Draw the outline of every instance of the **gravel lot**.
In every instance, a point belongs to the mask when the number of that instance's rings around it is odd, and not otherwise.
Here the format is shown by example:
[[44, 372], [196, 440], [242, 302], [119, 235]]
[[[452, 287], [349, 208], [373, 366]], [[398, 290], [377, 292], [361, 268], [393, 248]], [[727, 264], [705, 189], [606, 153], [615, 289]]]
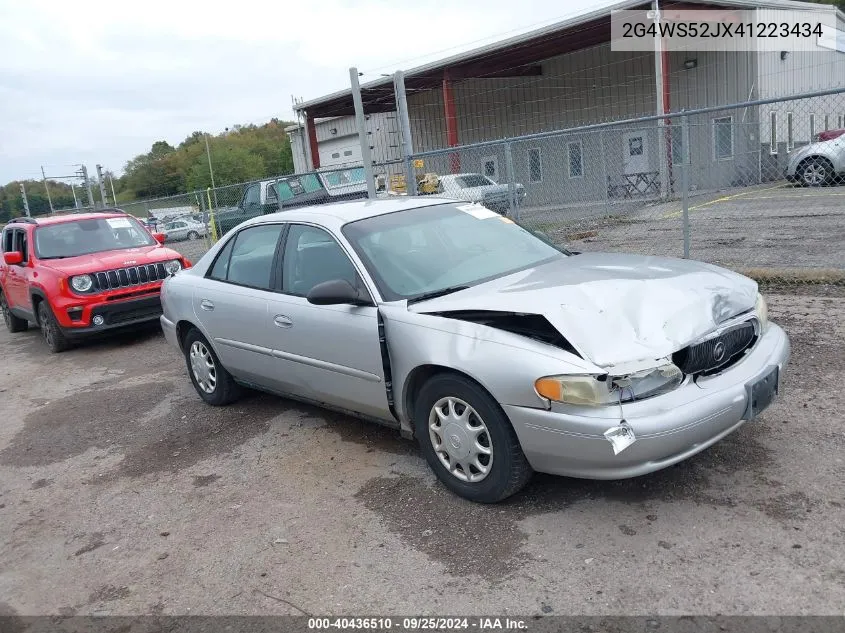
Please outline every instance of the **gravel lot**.
[[452, 496], [438, 484], [413, 445], [390, 431], [274, 397], [256, 394], [229, 408], [207, 408], [192, 391], [183, 361], [156, 330], [96, 343], [59, 355], [48, 355], [36, 329], [15, 336], [0, 332], [0, 613], [35, 614], [523, 614], [842, 614], [845, 609], [845, 510], [841, 488], [844, 441], [841, 426], [845, 397], [839, 383], [845, 367], [845, 295], [770, 295], [770, 314], [788, 330], [795, 348], [783, 395], [762, 417], [697, 457], [654, 475], [620, 482], [592, 482], [538, 475], [524, 492], [500, 506], [476, 506]]

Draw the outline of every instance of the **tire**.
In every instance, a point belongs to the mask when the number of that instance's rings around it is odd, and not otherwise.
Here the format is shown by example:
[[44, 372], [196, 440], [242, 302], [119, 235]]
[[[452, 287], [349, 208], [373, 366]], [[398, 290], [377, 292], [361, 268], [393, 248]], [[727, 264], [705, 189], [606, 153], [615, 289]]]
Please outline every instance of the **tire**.
[[[187, 334], [183, 345], [187, 368], [192, 384], [200, 397], [208, 404], [215, 406], [225, 406], [237, 400], [242, 395], [242, 389], [223, 366], [205, 337], [196, 328], [192, 328]], [[198, 366], [194, 367], [195, 358]], [[207, 374], [203, 371], [206, 367]]]
[[[454, 493], [471, 501], [483, 503], [496, 503], [516, 493], [527, 484], [533, 472], [524, 455], [516, 435], [507, 417], [495, 400], [475, 382], [459, 374], [445, 373], [435, 375], [424, 384], [417, 396], [414, 414], [417, 438], [424, 456], [440, 481]], [[489, 455], [481, 451], [473, 457], [471, 453], [473, 445], [488, 449]], [[455, 421], [444, 424], [441, 419], [454, 417]], [[439, 451], [435, 448], [435, 442], [446, 450]], [[464, 416], [466, 421], [458, 422]]]
[[2, 314], [7, 330], [11, 333], [18, 333], [28, 329], [28, 321], [13, 314], [10, 309], [6, 300], [4, 293], [0, 290], [0, 311]]
[[199, 239], [199, 234], [195, 231], [190, 231], [187, 235], [187, 239], [191, 241], [193, 241]]
[[804, 162], [797, 171], [799, 182], [806, 187], [816, 187], [825, 185], [830, 183], [833, 175], [832, 165], [826, 159], [820, 158], [813, 158]]
[[37, 309], [38, 323], [42, 333], [45, 342], [52, 353], [61, 353], [70, 347], [70, 343], [64, 335], [46, 299], [38, 303]]

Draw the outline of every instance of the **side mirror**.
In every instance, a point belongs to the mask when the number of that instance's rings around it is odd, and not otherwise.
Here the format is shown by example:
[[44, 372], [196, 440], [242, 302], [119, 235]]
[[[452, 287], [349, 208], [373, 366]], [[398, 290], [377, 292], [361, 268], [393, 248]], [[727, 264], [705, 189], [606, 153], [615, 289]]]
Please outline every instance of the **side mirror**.
[[162, 233], [156, 232], [158, 233], [153, 233], [153, 236], [156, 241], [160, 244], [164, 244], [166, 242], [167, 236], [163, 233]]
[[10, 265], [20, 265], [23, 261], [23, 256], [21, 252], [14, 251], [12, 252], [7, 252], [3, 254], [5, 264]]
[[371, 303], [365, 292], [355, 288], [348, 280], [338, 279], [327, 281], [316, 285], [310, 290], [306, 297], [309, 303], [316, 305], [339, 305], [343, 304], [360, 305], [370, 305]]

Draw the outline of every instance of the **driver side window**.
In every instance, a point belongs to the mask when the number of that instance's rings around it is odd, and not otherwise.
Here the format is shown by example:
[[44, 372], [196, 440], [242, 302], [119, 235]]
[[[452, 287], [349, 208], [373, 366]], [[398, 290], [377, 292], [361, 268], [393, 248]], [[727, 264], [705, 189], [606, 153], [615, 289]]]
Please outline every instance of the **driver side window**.
[[306, 296], [314, 286], [330, 280], [343, 279], [357, 287], [360, 283], [354, 265], [333, 237], [324, 230], [311, 226], [295, 224], [291, 226], [286, 241], [283, 262], [283, 283], [282, 292], [297, 296]]
[[15, 246], [14, 250], [22, 253], [23, 262], [26, 263], [28, 260], [28, 249], [27, 236], [25, 230], [19, 230], [15, 232]]

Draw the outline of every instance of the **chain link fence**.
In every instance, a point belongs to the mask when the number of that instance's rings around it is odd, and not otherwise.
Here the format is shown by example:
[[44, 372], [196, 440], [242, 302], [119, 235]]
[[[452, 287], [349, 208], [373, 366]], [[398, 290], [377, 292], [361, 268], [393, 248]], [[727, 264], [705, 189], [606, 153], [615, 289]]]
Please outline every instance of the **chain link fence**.
[[[624, 251], [652, 255], [689, 257], [752, 273], [757, 279], [820, 281], [845, 277], [845, 88], [785, 99], [769, 100], [585, 126], [552, 132], [430, 151], [374, 166], [376, 197], [411, 194], [445, 196], [483, 204], [576, 251]], [[201, 238], [176, 244], [187, 256], [196, 259], [231, 228], [251, 217], [301, 206], [368, 197], [363, 168], [358, 165], [267, 179], [154, 200], [122, 204], [122, 209], [137, 216], [156, 219], [159, 230], [185, 219], [205, 223]], [[414, 183], [406, 183], [406, 168], [414, 174]]]
[[845, 122], [845, 88], [788, 99], [762, 101], [589, 126], [421, 153], [412, 158], [417, 181], [437, 184], [428, 188], [437, 194], [480, 203], [509, 216], [575, 250], [629, 251], [649, 255], [688, 257], [775, 278], [825, 279], [845, 275], [845, 186]]

